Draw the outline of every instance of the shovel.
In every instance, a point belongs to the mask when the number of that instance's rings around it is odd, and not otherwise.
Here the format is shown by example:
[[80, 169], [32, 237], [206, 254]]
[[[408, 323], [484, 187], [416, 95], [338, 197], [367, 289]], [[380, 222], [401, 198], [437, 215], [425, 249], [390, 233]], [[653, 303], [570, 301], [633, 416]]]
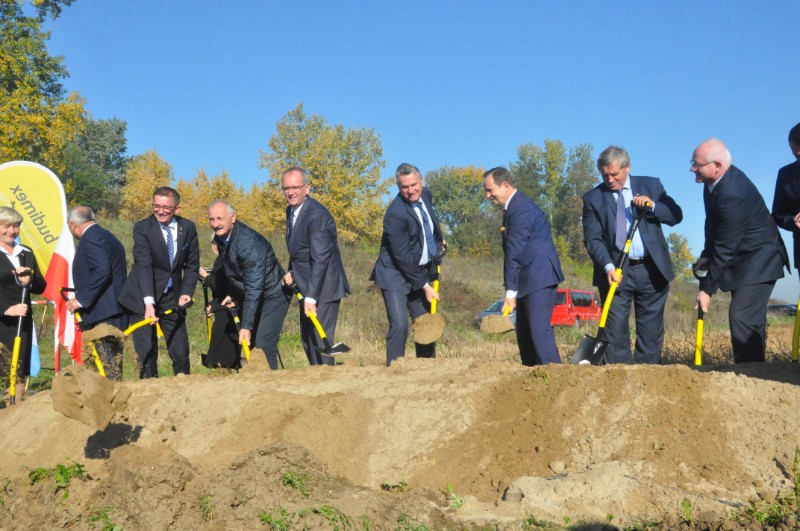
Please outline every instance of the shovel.
[[[318, 334], [323, 342], [324, 348], [317, 346], [314, 348], [323, 356], [334, 357], [340, 354], [349, 352], [351, 348], [340, 341], [332, 346], [326, 335], [324, 330], [316, 316], [313, 312], [309, 312], [308, 317], [312, 322]], [[292, 285], [292, 288], [301, 304], [304, 302], [304, 297], [296, 285]]]
[[795, 316], [793, 332], [792, 341], [792, 362], [798, 362], [798, 354], [800, 350], [800, 297], [798, 300], [798, 311]]
[[[100, 357], [95, 345], [94, 341], [89, 341], [92, 351], [92, 357], [98, 372], [101, 376], [106, 377], [106, 374]], [[75, 288], [60, 287], [60, 293], [64, 301], [69, 300], [66, 293], [75, 291]], [[80, 330], [83, 331], [81, 313], [76, 310], [73, 314]]]
[[[184, 313], [193, 303], [193, 298], [186, 303], [186, 304], [173, 307], [162, 312], [157, 315], [158, 318], [169, 315], [175, 312]], [[136, 330], [152, 323], [155, 318], [151, 317], [142, 320], [129, 326], [123, 333], [126, 337]], [[160, 337], [164, 337], [163, 332], [159, 324], [156, 321], [157, 331], [157, 335]]]
[[[608, 345], [605, 335], [605, 326], [607, 318], [619, 281], [612, 281], [603, 308], [596, 338], [586, 334], [570, 360], [571, 364], [590, 365], [601, 365], [605, 363], [605, 355]], [[627, 261], [633, 237], [643, 216], [652, 206], [649, 202], [643, 210], [633, 220], [623, 249], [617, 261], [616, 272], [617, 277], [621, 278], [624, 266]]]
[[487, 315], [481, 320], [480, 331], [485, 333], [496, 334], [503, 333], [514, 330], [515, 326], [509, 317], [510, 311], [510, 307], [506, 306], [501, 315]]
[[[14, 340], [9, 377], [9, 405], [15, 405], [16, 395], [17, 373], [19, 362], [19, 357], [21, 345], [21, 338], [22, 328], [24, 320], [24, 316], [18, 317], [17, 332]], [[33, 271], [31, 271], [31, 281], [24, 285], [20, 283], [19, 278], [15, 273], [15, 279], [18, 285], [22, 288], [21, 297], [21, 303], [25, 304], [30, 289], [30, 285], [33, 280]]]
[[702, 366], [702, 350], [703, 340], [704, 318], [704, 313], [702, 309], [698, 306], [698, 314], [696, 330], [695, 356], [694, 361], [694, 366]]
[[[413, 321], [414, 342], [425, 345], [433, 343], [441, 337], [444, 331], [445, 325], [445, 321], [442, 315], [437, 313], [438, 300], [434, 299], [431, 302], [431, 309], [430, 313], [424, 314]], [[436, 272], [432, 286], [435, 293], [439, 294], [439, 288], [441, 272], [441, 260], [447, 252], [445, 247], [436, 259]]]

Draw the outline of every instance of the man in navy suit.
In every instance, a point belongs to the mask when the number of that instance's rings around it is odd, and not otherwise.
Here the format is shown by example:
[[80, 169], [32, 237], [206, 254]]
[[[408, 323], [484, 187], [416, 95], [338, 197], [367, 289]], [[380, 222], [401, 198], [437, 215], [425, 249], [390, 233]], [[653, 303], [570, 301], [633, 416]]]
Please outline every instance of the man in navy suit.
[[[384, 217], [382, 238], [379, 255], [370, 278], [382, 292], [389, 321], [389, 327], [386, 338], [387, 352], [387, 366], [405, 354], [405, 344], [408, 334], [408, 313], [413, 320], [429, 312], [431, 301], [440, 298], [431, 285], [436, 273], [436, 261], [444, 244], [438, 220], [432, 206], [432, 194], [425, 186], [419, 168], [403, 162], [396, 170], [396, 182], [400, 192], [390, 204]], [[435, 358], [435, 342], [427, 345], [415, 343], [416, 357]]]
[[780, 169], [777, 178], [773, 201], [772, 214], [778, 226], [792, 233], [794, 244], [794, 262], [795, 268], [800, 269], [800, 124], [796, 124], [789, 132], [789, 146], [796, 160]]
[[[82, 322], [81, 327], [83, 331], [91, 330], [101, 323], [111, 325], [121, 330], [125, 329], [127, 322], [123, 309], [117, 299], [127, 278], [126, 254], [122, 243], [109, 231], [97, 224], [93, 210], [87, 206], [75, 206], [70, 211], [67, 218], [68, 227], [73, 236], [80, 241], [73, 260], [73, 278], [76, 296], [67, 302], [67, 309], [74, 313], [79, 312]], [[119, 341], [97, 340], [95, 345], [108, 378], [114, 380], [122, 380], [122, 345]]]
[[505, 167], [496, 167], [483, 174], [483, 181], [486, 197], [494, 204], [503, 208], [503, 225], [501, 229], [504, 253], [504, 285], [506, 290], [504, 308], [517, 311], [516, 334], [522, 365], [529, 366], [561, 362], [550, 321], [559, 284], [564, 278], [552, 238], [550, 225], [542, 209], [517, 188], [512, 174]]
[[[582, 219], [585, 246], [594, 264], [593, 284], [597, 286], [604, 302], [613, 281], [619, 281], [607, 318], [605, 330], [609, 344], [605, 354], [605, 361], [609, 363], [631, 363], [629, 320], [631, 302], [635, 306], [636, 337], [633, 361], [639, 363], [660, 364], [664, 335], [664, 310], [669, 290], [669, 283], [674, 277], [668, 246], [662, 230], [662, 224], [673, 226], [682, 221], [682, 210], [667, 193], [658, 178], [630, 175], [630, 157], [622, 147], [610, 146], [601, 153], [596, 165], [604, 182], [584, 194]], [[627, 238], [634, 216], [645, 212], [632, 241], [628, 260], [621, 279], [617, 277], [615, 265]]]
[[[118, 299], [129, 315], [131, 323], [152, 317], [157, 319], [165, 336], [174, 374], [188, 374], [190, 370], [189, 346], [184, 313], [177, 311], [159, 318], [158, 313], [190, 303], [195, 290], [199, 266], [199, 248], [195, 223], [176, 215], [180, 199], [178, 192], [171, 187], [160, 187], [154, 191], [152, 207], [153, 214], [135, 224], [133, 230], [133, 247], [134, 263]], [[139, 366], [140, 378], [158, 377], [157, 359], [158, 346], [155, 326], [141, 328], [132, 333]]]
[[323, 357], [315, 347], [322, 347], [322, 341], [308, 316], [309, 312], [315, 314], [329, 341], [333, 344], [341, 299], [349, 293], [350, 289], [343, 265], [337, 239], [337, 231], [335, 221], [329, 211], [321, 204], [309, 196], [311, 186], [308, 171], [296, 167], [288, 170], [282, 175], [282, 189], [288, 205], [286, 209], [286, 243], [289, 254], [288, 270], [283, 280], [286, 285], [296, 284], [305, 299], [300, 309], [300, 333], [303, 346], [310, 365], [334, 365], [333, 357]]
[[706, 215], [704, 248], [694, 267], [706, 273], [700, 282], [696, 303], [704, 312], [708, 311], [711, 299], [718, 289], [730, 293], [729, 322], [735, 363], [765, 361], [766, 339], [766, 308], [776, 280], [783, 277], [783, 266], [789, 267], [788, 255], [775, 222], [758, 190], [742, 171], [732, 164], [730, 152], [720, 140], [712, 138], [701, 143], [693, 152], [690, 171], [695, 174], [695, 181], [704, 184], [703, 196]]

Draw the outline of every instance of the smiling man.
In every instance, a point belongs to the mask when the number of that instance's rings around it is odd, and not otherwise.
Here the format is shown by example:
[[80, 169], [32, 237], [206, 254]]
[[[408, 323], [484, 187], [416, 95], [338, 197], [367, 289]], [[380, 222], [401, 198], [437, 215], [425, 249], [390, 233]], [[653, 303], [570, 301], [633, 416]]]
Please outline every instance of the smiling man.
[[[387, 366], [405, 354], [405, 345], [408, 334], [408, 314], [414, 320], [430, 311], [430, 302], [434, 299], [439, 300], [439, 296], [431, 286], [436, 270], [436, 261], [445, 245], [436, 215], [433, 209], [431, 192], [426, 188], [418, 168], [404, 162], [396, 169], [396, 181], [399, 192], [388, 208], [383, 220], [383, 231], [379, 255], [370, 278], [382, 292], [389, 321], [389, 327], [386, 338]], [[434, 358], [436, 342], [428, 344], [415, 343], [416, 357]]]
[[246, 341], [251, 347], [263, 350], [272, 370], [278, 369], [278, 342], [280, 331], [288, 309], [290, 295], [282, 289], [282, 280], [285, 274], [270, 244], [262, 235], [238, 220], [234, 208], [229, 202], [219, 199], [209, 205], [208, 218], [228, 282], [228, 294], [235, 303], [240, 312], [241, 327], [239, 335], [240, 342]]

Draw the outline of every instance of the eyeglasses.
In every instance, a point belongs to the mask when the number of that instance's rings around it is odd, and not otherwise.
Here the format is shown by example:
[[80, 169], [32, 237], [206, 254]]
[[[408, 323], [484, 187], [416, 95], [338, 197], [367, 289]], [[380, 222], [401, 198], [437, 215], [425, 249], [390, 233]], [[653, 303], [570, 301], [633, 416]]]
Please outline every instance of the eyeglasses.
[[704, 163], [700, 164], [694, 161], [695, 160], [690, 160], [691, 167], [697, 169], [699, 169], [705, 166], [713, 163], [717, 161], [711, 161]]
[[168, 213], [170, 213], [176, 210], [177, 206], [156, 205], [154, 204], [153, 203], [152, 208], [153, 212], [162, 211]]
[[290, 191], [293, 192], [298, 192], [307, 186], [309, 185], [306, 184], [299, 186], [283, 186], [281, 190], [285, 193]]

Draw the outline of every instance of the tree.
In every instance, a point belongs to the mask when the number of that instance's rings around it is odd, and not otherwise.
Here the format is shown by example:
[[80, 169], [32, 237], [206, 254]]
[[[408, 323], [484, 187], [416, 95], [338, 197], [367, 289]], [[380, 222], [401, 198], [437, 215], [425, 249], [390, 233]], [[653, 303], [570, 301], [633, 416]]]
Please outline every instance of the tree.
[[134, 221], [144, 218], [151, 213], [152, 195], [155, 189], [162, 186], [172, 186], [173, 180], [173, 170], [171, 165], [162, 159], [154, 149], [133, 157], [127, 167], [125, 175], [126, 184], [122, 192], [122, 201], [120, 211], [120, 217], [127, 220]]
[[221, 174], [210, 178], [204, 170], [200, 170], [191, 183], [181, 179], [176, 185], [176, 189], [181, 195], [181, 215], [203, 225], [203, 221], [207, 219], [207, 209], [211, 202], [217, 199], [223, 199], [231, 203], [237, 213], [237, 217], [251, 225], [249, 218], [250, 203], [245, 198], [242, 188], [236, 185], [230, 178], [227, 171], [223, 170]]
[[61, 5], [68, 6], [72, 0], [38, 0], [31, 2], [38, 16], [32, 17], [24, 16], [22, 2], [15, 0], [0, 0], [0, 160], [22, 159], [42, 163], [58, 174], [64, 170], [64, 149], [69, 142], [77, 137], [83, 127], [84, 101], [76, 92], [64, 98], [64, 89], [60, 81], [69, 75], [60, 58], [51, 56], [45, 46], [50, 34], [41, 30], [44, 19], [48, 16], [55, 18], [60, 14]]
[[692, 281], [693, 277], [691, 266], [694, 262], [695, 258], [689, 249], [688, 240], [685, 236], [672, 232], [667, 237], [667, 242], [669, 247], [669, 251], [676, 279], [683, 282]]
[[92, 206], [96, 211], [107, 208], [108, 189], [105, 176], [100, 166], [89, 161], [77, 143], [71, 142], [64, 148], [64, 170], [60, 177], [63, 182], [68, 205], [84, 204]]
[[313, 195], [329, 209], [337, 223], [339, 235], [343, 240], [352, 242], [360, 239], [375, 241], [380, 238], [383, 212], [383, 196], [387, 194], [391, 181], [382, 179], [380, 174], [386, 163], [382, 159], [382, 145], [379, 136], [371, 129], [345, 128], [342, 124], [330, 125], [322, 115], [305, 115], [303, 104], [300, 104], [280, 119], [276, 126], [276, 132], [268, 141], [270, 151], [260, 151], [259, 167], [268, 169], [269, 177], [262, 189], [261, 204], [266, 208], [264, 221], [268, 226], [261, 229], [271, 231], [280, 228], [284, 222], [283, 211], [284, 203], [280, 192], [281, 178], [284, 171], [294, 165], [310, 171]]

